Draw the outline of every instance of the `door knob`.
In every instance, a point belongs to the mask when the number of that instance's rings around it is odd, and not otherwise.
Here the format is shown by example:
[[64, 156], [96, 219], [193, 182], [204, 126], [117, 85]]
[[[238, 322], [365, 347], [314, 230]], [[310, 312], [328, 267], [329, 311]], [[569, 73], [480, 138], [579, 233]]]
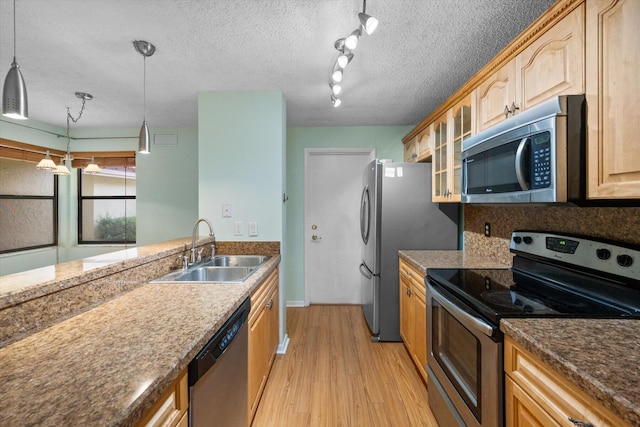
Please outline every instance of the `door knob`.
[[321, 240], [321, 237], [318, 236], [314, 234], [313, 236], [312, 234], [312, 240], [317, 241], [317, 240]]

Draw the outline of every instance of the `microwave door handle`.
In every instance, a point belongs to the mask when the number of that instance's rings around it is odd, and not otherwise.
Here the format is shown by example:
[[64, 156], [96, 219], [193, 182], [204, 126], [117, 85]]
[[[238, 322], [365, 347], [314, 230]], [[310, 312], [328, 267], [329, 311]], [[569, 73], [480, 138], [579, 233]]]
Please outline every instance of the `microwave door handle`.
[[448, 311], [462, 324], [472, 329], [478, 330], [489, 337], [493, 337], [495, 333], [495, 328], [481, 319], [466, 312], [460, 308], [436, 290], [428, 283], [428, 290], [436, 301]]
[[529, 185], [524, 175], [523, 160], [524, 153], [528, 140], [527, 136], [520, 141], [517, 149], [515, 157], [515, 166], [516, 176], [518, 181], [520, 185], [523, 190], [529, 190]]

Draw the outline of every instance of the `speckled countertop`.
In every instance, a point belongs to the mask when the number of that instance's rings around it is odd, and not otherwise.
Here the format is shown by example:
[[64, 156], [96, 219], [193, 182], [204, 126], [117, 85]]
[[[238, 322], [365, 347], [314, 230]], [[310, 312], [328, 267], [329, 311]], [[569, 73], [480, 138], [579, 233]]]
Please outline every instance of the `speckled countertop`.
[[277, 267], [281, 257], [276, 254], [245, 282], [240, 284], [146, 284], [94, 308], [27, 337], [0, 350], [0, 426], [59, 426], [63, 425], [108, 426], [132, 426], [180, 373], [228, 317], [266, 276]]
[[461, 250], [399, 250], [399, 256], [408, 262], [417, 269], [426, 274], [426, 268], [509, 268], [512, 266], [502, 263], [495, 259], [482, 256], [475, 256], [467, 253]]
[[501, 319], [501, 326], [502, 331], [565, 377], [579, 388], [602, 404], [624, 420], [635, 426], [640, 426], [640, 320], [620, 319]]

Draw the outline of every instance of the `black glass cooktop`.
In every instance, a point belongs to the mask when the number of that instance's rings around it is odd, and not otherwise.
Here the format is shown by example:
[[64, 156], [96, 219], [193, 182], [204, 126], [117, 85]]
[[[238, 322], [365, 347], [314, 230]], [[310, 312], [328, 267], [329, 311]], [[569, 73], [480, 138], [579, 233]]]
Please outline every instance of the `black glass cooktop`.
[[564, 269], [558, 269], [548, 266], [530, 265], [526, 272], [513, 269], [428, 269], [427, 276], [429, 282], [448, 297], [452, 295], [488, 320], [497, 325], [502, 317], [583, 317], [606, 318], [629, 317], [640, 318], [640, 292], [617, 283], [613, 283], [597, 278], [589, 277]]

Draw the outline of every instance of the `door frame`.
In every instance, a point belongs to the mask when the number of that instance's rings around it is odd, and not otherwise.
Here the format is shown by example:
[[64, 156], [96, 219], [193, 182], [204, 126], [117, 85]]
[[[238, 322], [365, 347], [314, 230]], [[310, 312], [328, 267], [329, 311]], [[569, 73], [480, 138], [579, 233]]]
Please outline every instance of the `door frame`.
[[304, 252], [304, 306], [309, 306], [308, 291], [307, 287], [309, 282], [308, 274], [310, 261], [307, 255], [309, 252], [311, 243], [307, 236], [307, 231], [310, 226], [308, 219], [308, 194], [310, 194], [308, 173], [309, 167], [309, 161], [312, 156], [329, 155], [339, 156], [346, 155], [360, 155], [364, 154], [369, 155], [373, 161], [376, 156], [376, 148], [372, 147], [366, 148], [304, 148], [304, 175], [305, 179], [304, 188], [304, 211], [303, 226]]

